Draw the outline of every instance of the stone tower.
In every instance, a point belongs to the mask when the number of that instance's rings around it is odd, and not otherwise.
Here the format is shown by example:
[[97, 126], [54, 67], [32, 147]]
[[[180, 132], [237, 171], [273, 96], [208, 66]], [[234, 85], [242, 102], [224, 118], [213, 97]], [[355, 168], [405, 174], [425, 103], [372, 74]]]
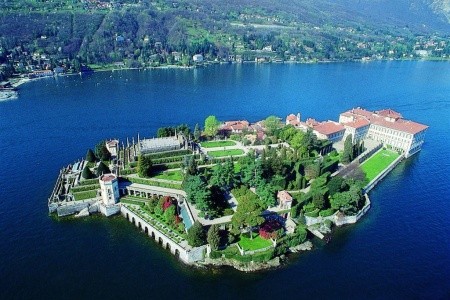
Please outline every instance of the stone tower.
[[100, 176], [99, 180], [100, 186], [103, 205], [107, 206], [116, 204], [119, 200], [120, 194], [119, 196], [118, 181], [117, 176], [113, 174], [105, 174], [101, 176]]

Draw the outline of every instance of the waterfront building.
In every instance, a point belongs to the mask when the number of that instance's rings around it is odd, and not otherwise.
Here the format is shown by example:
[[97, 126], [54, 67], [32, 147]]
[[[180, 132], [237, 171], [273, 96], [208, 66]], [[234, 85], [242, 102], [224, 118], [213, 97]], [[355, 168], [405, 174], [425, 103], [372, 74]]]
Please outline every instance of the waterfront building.
[[195, 54], [194, 56], [193, 54], [193, 59], [194, 63], [199, 63], [203, 62], [204, 58], [202, 54]]
[[119, 200], [120, 195], [119, 194], [118, 180], [116, 175], [112, 174], [105, 174], [100, 176], [99, 180], [101, 193], [102, 201], [104, 205], [112, 205], [116, 204]]
[[104, 174], [99, 177], [100, 188], [101, 196], [101, 201], [98, 202], [98, 207], [99, 205], [100, 212], [106, 216], [110, 216], [115, 214], [120, 211], [120, 205], [118, 204], [120, 196], [119, 191], [118, 179], [116, 175], [110, 173], [108, 174]]
[[175, 150], [181, 149], [183, 143], [182, 136], [178, 134], [178, 136], [160, 138], [156, 138], [148, 139], [138, 140], [138, 145], [139, 149], [142, 154], [159, 152]]
[[224, 134], [231, 133], [238, 134], [243, 132], [244, 131], [249, 129], [249, 122], [245, 120], [240, 120], [238, 121], [227, 121], [218, 129]]
[[286, 125], [291, 125], [302, 130], [306, 132], [308, 129], [312, 129], [313, 133], [317, 136], [318, 139], [324, 140], [328, 140], [332, 142], [336, 142], [340, 141], [343, 137], [345, 132], [345, 128], [343, 125], [333, 121], [326, 121], [320, 122], [312, 118], [307, 118], [306, 122], [302, 122], [300, 118], [300, 113], [296, 114], [298, 115], [291, 114], [286, 117]]
[[419, 151], [424, 141], [424, 137], [428, 126], [409, 120], [404, 119], [401, 114], [393, 110], [388, 109], [372, 112], [358, 107], [340, 114], [339, 122], [345, 126], [346, 130], [345, 135], [352, 134], [355, 141], [367, 138], [381, 142], [385, 145], [397, 151], [401, 151], [408, 157]]

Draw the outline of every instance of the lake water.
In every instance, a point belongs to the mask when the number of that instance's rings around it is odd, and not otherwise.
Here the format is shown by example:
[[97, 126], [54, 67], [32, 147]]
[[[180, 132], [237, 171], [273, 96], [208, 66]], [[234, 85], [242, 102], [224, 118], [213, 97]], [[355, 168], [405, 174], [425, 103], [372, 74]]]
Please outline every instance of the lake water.
[[[0, 103], [0, 298], [149, 298], [218, 299], [288, 298], [415, 298], [450, 299], [450, 195], [449, 191], [450, 155], [450, 62], [414, 62], [393, 62], [298, 65], [283, 64], [275, 65], [224, 65], [192, 70], [160, 70], [105, 72], [84, 76], [44, 79], [20, 86], [20, 99]], [[60, 168], [85, 155], [87, 149], [102, 139], [115, 137], [121, 139], [138, 135], [150, 138], [160, 126], [188, 123], [193, 126], [212, 114], [221, 120], [238, 119], [259, 120], [273, 114], [284, 118], [287, 114], [301, 112], [302, 118], [313, 117], [320, 120], [337, 119], [340, 112], [358, 106], [373, 110], [388, 108], [399, 110], [405, 117], [430, 125], [423, 151], [403, 162], [371, 192], [372, 209], [358, 224], [337, 229], [330, 244], [318, 246], [311, 252], [290, 256], [290, 264], [274, 271], [246, 274], [226, 268], [218, 270], [197, 270], [183, 265], [121, 217], [108, 218], [97, 216], [77, 220], [53, 218], [47, 214], [47, 201]]]

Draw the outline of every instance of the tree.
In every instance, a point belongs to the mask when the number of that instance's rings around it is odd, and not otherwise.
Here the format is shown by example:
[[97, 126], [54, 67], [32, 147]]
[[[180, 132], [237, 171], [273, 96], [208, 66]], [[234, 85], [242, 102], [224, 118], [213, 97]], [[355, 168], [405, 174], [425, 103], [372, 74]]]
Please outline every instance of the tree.
[[165, 137], [169, 137], [174, 136], [175, 132], [175, 129], [172, 127], [160, 127], [162, 128], [158, 128], [157, 132], [157, 136], [158, 138]]
[[258, 186], [257, 191], [257, 193], [260, 198], [260, 202], [262, 207], [265, 208], [272, 207], [276, 205], [276, 190], [274, 186], [268, 183], [263, 183], [263, 182]]
[[92, 149], [88, 149], [86, 156], [86, 159], [87, 161], [92, 163], [96, 161], [96, 157]]
[[280, 118], [276, 117], [278, 116], [271, 115], [264, 120], [264, 125], [269, 135], [273, 135], [275, 132], [280, 126]]
[[335, 176], [331, 178], [327, 185], [329, 191], [329, 195], [332, 196], [336, 193], [341, 191], [342, 188], [345, 181], [344, 178], [343, 178], [339, 176]]
[[193, 136], [194, 134], [194, 139], [197, 141], [199, 141], [201, 134], [201, 133], [198, 123], [195, 126]]
[[[254, 151], [249, 151], [247, 155], [243, 157], [239, 158], [239, 163], [241, 166], [241, 171], [240, 169], [241, 176], [241, 180], [242, 184], [249, 186], [253, 185], [255, 181], [255, 173], [262, 174], [262, 170], [257, 170], [256, 157]], [[261, 164], [258, 165], [261, 166]]]
[[218, 186], [221, 190], [225, 191], [230, 189], [234, 187], [235, 182], [235, 178], [234, 167], [232, 160], [231, 159], [224, 162], [226, 163], [216, 165], [213, 169], [213, 173], [210, 180], [210, 184]]
[[106, 147], [106, 141], [100, 141], [95, 147], [94, 151], [97, 158], [99, 160], [107, 161], [110, 160], [111, 156], [111, 155], [107, 148]]
[[146, 177], [150, 176], [151, 173], [152, 163], [151, 157], [140, 154], [138, 158], [138, 162], [137, 166], [138, 170], [138, 175], [141, 177]]
[[341, 162], [345, 164], [346, 164], [350, 163], [353, 159], [353, 149], [352, 138], [352, 134], [349, 134], [346, 138], [344, 144], [344, 148], [343, 153], [341, 158]]
[[207, 235], [207, 241], [210, 246], [212, 250], [218, 250], [220, 243], [220, 230], [219, 225], [215, 224], [209, 228]]
[[166, 222], [166, 223], [171, 224], [173, 224], [175, 221], [175, 214], [176, 212], [175, 205], [172, 204], [165, 210], [163, 215]]
[[201, 176], [196, 175], [194, 176], [189, 176], [184, 184], [184, 189], [186, 193], [186, 199], [191, 203], [195, 204], [197, 209], [201, 211], [206, 212], [210, 210], [211, 206], [211, 191], [208, 187], [207, 183], [205, 181]]
[[297, 132], [292, 138], [290, 144], [297, 152], [297, 155], [300, 157], [304, 157], [307, 152], [307, 148], [304, 140], [305, 138], [305, 133], [304, 133], [301, 131], [297, 131]]
[[192, 155], [187, 155], [183, 157], [182, 167], [185, 177], [195, 175], [199, 174], [198, 173], [197, 163], [194, 156]]
[[87, 165], [86, 165], [83, 170], [82, 175], [83, 178], [86, 179], [91, 179], [95, 177], [95, 176]]
[[203, 227], [199, 221], [198, 220], [188, 229], [187, 234], [187, 240], [190, 246], [195, 247], [197, 247], [201, 246], [206, 243], [205, 242], [206, 238], [205, 233]]
[[232, 222], [233, 228], [247, 227], [251, 240], [252, 238], [252, 228], [261, 224], [264, 222], [264, 218], [260, 216], [263, 210], [259, 203], [257, 195], [249, 190], [246, 194], [239, 198], [239, 204], [236, 211], [232, 217]]
[[205, 120], [204, 130], [206, 135], [212, 137], [216, 136], [220, 123], [214, 115], [209, 115]]
[[106, 174], [111, 172], [109, 168], [101, 161], [98, 166], [97, 169], [97, 176], [101, 176], [102, 174]]

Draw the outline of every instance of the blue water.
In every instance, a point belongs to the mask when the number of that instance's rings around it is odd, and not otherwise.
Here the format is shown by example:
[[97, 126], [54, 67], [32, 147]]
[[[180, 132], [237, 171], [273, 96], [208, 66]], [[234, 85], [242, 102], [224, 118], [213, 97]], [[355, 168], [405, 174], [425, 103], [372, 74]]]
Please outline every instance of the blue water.
[[[0, 103], [0, 299], [21, 298], [153, 298], [182, 297], [186, 299], [213, 297], [222, 299], [239, 298], [378, 298], [413, 298], [450, 299], [450, 216], [449, 207], [450, 140], [447, 135], [450, 128], [450, 62], [380, 62], [365, 64], [353, 63], [306, 65], [225, 65], [193, 70], [163, 70], [104, 72], [83, 77], [77, 76], [40, 80], [21, 86], [19, 99]], [[288, 114], [300, 112], [303, 118], [337, 119], [340, 112], [356, 105], [375, 110], [387, 107], [398, 110], [405, 116], [430, 126], [423, 150], [417, 155], [403, 162], [370, 193], [373, 207], [358, 224], [337, 230], [331, 243], [317, 246], [312, 252], [290, 256], [290, 264], [274, 271], [245, 274], [226, 268], [218, 270], [197, 270], [183, 265], [121, 217], [106, 218], [99, 216], [79, 220], [59, 219], [48, 216], [46, 204], [60, 167], [84, 156], [88, 147], [93, 147], [100, 139], [116, 137], [153, 136], [159, 126], [187, 123], [193, 126], [212, 114], [223, 120], [245, 118], [253, 122], [272, 114], [284, 117]]]
[[180, 213], [186, 230], [190, 230], [188, 229], [193, 225], [188, 212], [185, 205], [182, 205], [180, 208]]

